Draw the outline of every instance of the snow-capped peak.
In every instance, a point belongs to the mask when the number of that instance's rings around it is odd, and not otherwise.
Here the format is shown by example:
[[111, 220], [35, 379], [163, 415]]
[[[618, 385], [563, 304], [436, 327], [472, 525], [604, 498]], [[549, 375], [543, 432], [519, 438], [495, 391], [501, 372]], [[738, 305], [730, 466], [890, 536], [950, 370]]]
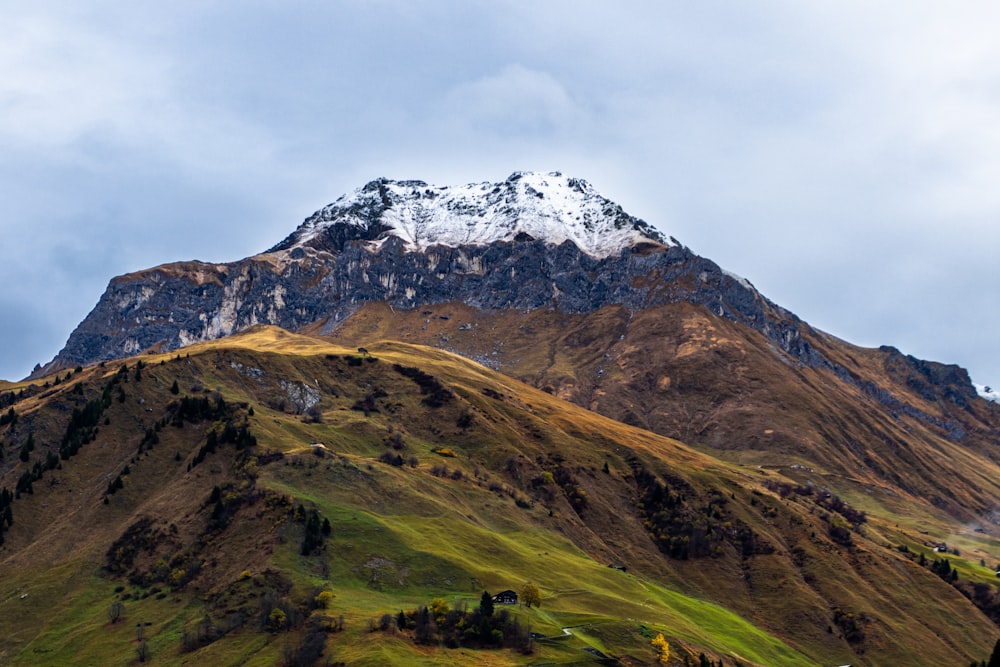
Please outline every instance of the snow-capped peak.
[[379, 244], [389, 235], [401, 238], [408, 250], [424, 250], [433, 245], [480, 245], [529, 237], [556, 245], [570, 240], [582, 251], [596, 257], [607, 257], [642, 242], [670, 245], [664, 236], [650, 225], [624, 212], [620, 206], [604, 198], [586, 181], [565, 176], [560, 173], [516, 172], [503, 182], [470, 184], [462, 186], [433, 186], [419, 180], [397, 181], [378, 179], [338, 199], [309, 218], [275, 250], [323, 243], [323, 236], [334, 234], [334, 227], [342, 227], [337, 236], [343, 237], [343, 225], [355, 228], [347, 237]]

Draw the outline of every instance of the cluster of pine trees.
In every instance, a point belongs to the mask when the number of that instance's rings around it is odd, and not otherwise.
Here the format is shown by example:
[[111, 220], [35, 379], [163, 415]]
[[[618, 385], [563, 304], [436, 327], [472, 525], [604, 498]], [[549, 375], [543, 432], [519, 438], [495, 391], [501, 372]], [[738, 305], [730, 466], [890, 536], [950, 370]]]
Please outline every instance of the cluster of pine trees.
[[412, 630], [414, 642], [427, 645], [436, 645], [440, 643], [449, 648], [513, 648], [525, 654], [533, 653], [534, 647], [530, 627], [522, 625], [519, 620], [506, 609], [495, 611], [493, 597], [485, 590], [478, 606], [470, 612], [463, 604], [453, 609], [441, 598], [434, 599], [429, 606], [422, 606], [407, 612], [401, 611], [395, 616], [385, 613], [378, 622], [373, 623], [372, 629], [385, 631]]
[[300, 555], [308, 556], [321, 549], [325, 539], [331, 535], [332, 529], [329, 519], [324, 517], [315, 509], [307, 510], [300, 504], [295, 509], [293, 514], [294, 520], [304, 524], [305, 528], [303, 540], [300, 547]]

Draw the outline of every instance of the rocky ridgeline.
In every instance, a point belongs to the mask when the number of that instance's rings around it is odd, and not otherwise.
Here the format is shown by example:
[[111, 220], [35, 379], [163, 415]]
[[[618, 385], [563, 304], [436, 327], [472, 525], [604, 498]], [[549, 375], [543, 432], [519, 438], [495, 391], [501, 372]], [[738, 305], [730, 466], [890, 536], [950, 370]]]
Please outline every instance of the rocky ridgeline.
[[365, 303], [384, 301], [401, 310], [457, 300], [482, 309], [555, 309], [578, 314], [615, 303], [634, 310], [683, 300], [702, 305], [718, 315], [758, 329], [787, 354], [809, 365], [822, 361], [800, 334], [805, 324], [764, 298], [748, 283], [721, 270], [716, 264], [665, 238], [654, 229], [596, 193], [588, 183], [554, 174], [516, 174], [503, 183], [437, 188], [418, 181], [374, 181], [312, 215], [294, 233], [266, 253], [228, 264], [179, 263], [114, 278], [95, 308], [71, 335], [64, 349], [46, 367], [36, 369], [35, 376], [58, 369], [120, 358], [151, 349], [167, 351], [192, 343], [222, 337], [262, 323], [294, 330], [320, 321], [328, 333]]

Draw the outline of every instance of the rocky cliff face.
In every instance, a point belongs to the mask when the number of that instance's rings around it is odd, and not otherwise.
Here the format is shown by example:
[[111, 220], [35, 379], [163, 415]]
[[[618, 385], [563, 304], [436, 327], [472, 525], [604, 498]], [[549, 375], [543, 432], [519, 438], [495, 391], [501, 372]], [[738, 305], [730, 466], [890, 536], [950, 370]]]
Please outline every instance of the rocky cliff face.
[[383, 301], [400, 310], [457, 300], [482, 309], [553, 309], [573, 313], [590, 312], [614, 303], [632, 310], [684, 301], [704, 306], [715, 314], [763, 332], [779, 349], [808, 366], [824, 362], [801, 335], [805, 324], [758, 293], [748, 282], [725, 272], [602, 197], [587, 182], [553, 174], [516, 174], [502, 183], [443, 188], [416, 181], [375, 180], [312, 215], [289, 237], [264, 254], [228, 264], [183, 263], [166, 265], [113, 279], [96, 307], [71, 335], [64, 349], [35, 376], [62, 368], [120, 358], [151, 349], [167, 351], [192, 343], [228, 335], [258, 324], [273, 324], [292, 330], [317, 323], [328, 333], [364, 303]]
[[273, 324], [293, 330], [321, 320], [327, 333], [364, 303], [383, 300], [397, 308], [415, 308], [424, 305], [458, 300], [482, 309], [518, 309], [553, 308], [571, 312], [588, 312], [613, 303], [635, 309], [683, 300], [704, 305], [717, 314], [761, 329], [786, 351], [807, 362], [813, 358], [797, 332], [802, 323], [708, 261], [676, 246], [649, 253], [631, 251], [598, 260], [568, 242], [554, 248], [539, 240], [498, 242], [486, 246], [434, 247], [422, 252], [408, 252], [399, 239], [391, 238], [374, 250], [351, 241], [337, 255], [298, 247], [223, 265], [190, 264], [164, 266], [114, 279], [96, 307], [72, 334], [66, 346], [46, 370], [120, 358], [155, 347], [164, 350], [228, 335], [257, 324]]

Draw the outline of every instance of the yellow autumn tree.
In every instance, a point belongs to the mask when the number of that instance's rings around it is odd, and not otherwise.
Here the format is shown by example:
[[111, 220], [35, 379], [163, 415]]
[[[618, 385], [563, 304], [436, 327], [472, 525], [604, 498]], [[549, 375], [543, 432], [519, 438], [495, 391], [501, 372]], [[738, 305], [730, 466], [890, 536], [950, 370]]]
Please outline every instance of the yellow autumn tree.
[[441, 625], [445, 622], [446, 617], [450, 610], [450, 608], [446, 601], [442, 598], [434, 598], [431, 603], [429, 611], [435, 622]]
[[541, 599], [541, 595], [537, 586], [531, 582], [526, 582], [521, 589], [521, 602], [530, 608], [531, 606], [540, 607]]
[[268, 618], [268, 628], [274, 631], [278, 631], [284, 628], [286, 621], [286, 615], [282, 609], [275, 607], [271, 612]]
[[658, 660], [661, 664], [667, 664], [669, 657], [669, 644], [662, 633], [658, 633], [655, 638], [651, 642], [652, 646], [656, 649]]

